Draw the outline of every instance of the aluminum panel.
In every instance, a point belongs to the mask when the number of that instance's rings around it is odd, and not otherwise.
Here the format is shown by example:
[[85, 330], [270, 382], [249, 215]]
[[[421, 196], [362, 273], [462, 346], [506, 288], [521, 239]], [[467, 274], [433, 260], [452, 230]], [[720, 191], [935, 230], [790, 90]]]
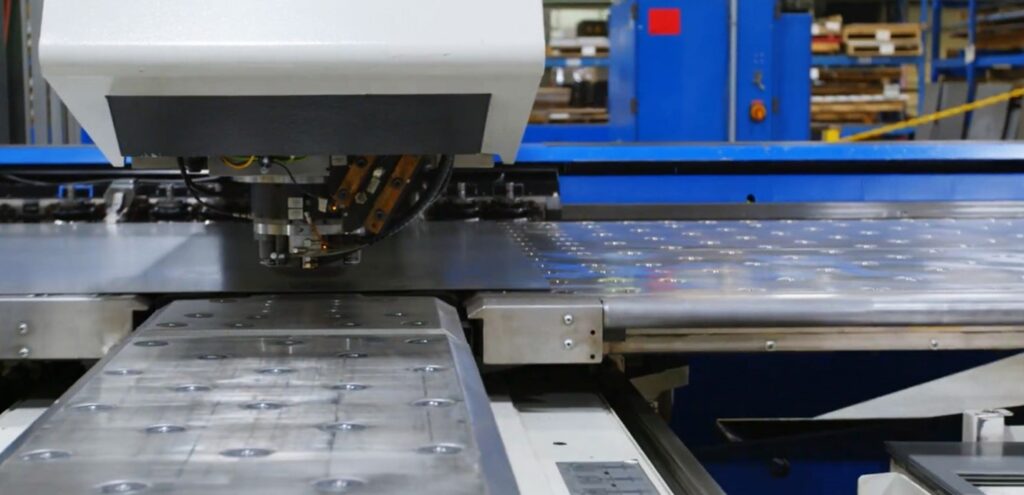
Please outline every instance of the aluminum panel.
[[138, 332], [81, 380], [4, 455], [0, 470], [0, 491], [6, 495], [73, 493], [250, 494], [412, 493], [435, 494], [518, 493], [480, 379], [454, 309], [429, 298], [396, 299], [305, 297], [236, 299], [175, 302], [152, 317]]
[[539, 262], [556, 292], [604, 295], [606, 328], [656, 328], [693, 326], [894, 325], [1020, 324], [1024, 319], [1024, 252], [1019, 241], [1024, 238], [1024, 219], [1003, 219], [702, 221], [542, 223], [511, 226], [513, 237]]
[[540, 272], [508, 238], [502, 227], [494, 223], [420, 222], [365, 252], [362, 265], [331, 265], [312, 271], [269, 269], [258, 264], [251, 226], [244, 224], [132, 224], [110, 225], [89, 224], [69, 225], [14, 224], [0, 225], [0, 273], [0, 294], [50, 294], [247, 293], [433, 291], [502, 289], [519, 290], [543, 290], [549, 287]]

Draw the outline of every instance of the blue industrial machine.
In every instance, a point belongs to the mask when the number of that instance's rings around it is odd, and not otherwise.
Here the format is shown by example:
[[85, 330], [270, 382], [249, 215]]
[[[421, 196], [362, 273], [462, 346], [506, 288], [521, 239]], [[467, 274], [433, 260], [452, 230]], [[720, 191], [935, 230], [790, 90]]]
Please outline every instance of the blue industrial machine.
[[[548, 67], [602, 65], [608, 66], [609, 124], [535, 124], [528, 127], [525, 142], [618, 142], [796, 141], [810, 139], [810, 54], [811, 16], [808, 12], [782, 12], [776, 0], [748, 0], [734, 3], [734, 12], [728, 0], [628, 0], [612, 5], [609, 18], [610, 50], [609, 59], [549, 59]], [[734, 17], [736, 25], [732, 31], [729, 23]]]

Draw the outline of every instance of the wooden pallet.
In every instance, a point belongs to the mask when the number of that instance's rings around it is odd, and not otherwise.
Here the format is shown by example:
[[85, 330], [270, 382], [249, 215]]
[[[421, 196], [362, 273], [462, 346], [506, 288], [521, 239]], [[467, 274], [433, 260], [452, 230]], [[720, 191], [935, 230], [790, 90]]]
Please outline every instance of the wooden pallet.
[[919, 56], [923, 50], [921, 38], [921, 25], [913, 23], [903, 23], [901, 24], [851, 24], [844, 27], [843, 34], [843, 39], [848, 55], [860, 57], [877, 56]]
[[828, 112], [821, 111], [817, 112], [812, 112], [812, 124], [839, 124], [846, 123], [869, 124], [874, 124], [880, 122], [880, 117], [877, 113], [865, 112]]
[[811, 110], [812, 122], [821, 123], [860, 123], [869, 124], [881, 121], [884, 113], [903, 113], [906, 109], [906, 102], [901, 100], [888, 100], [883, 101], [849, 102], [842, 101], [836, 102], [813, 102]]
[[818, 96], [833, 95], [880, 95], [884, 94], [885, 88], [885, 84], [880, 82], [829, 82], [812, 86], [812, 95]]
[[854, 67], [852, 68], [823, 68], [818, 70], [818, 80], [824, 82], [830, 83], [834, 82], [849, 83], [879, 83], [899, 81], [903, 74], [902, 69], [898, 67]]
[[921, 26], [916, 23], [879, 23], [875, 24], [850, 24], [845, 26], [843, 30], [843, 42], [858, 41], [882, 41], [915, 40], [920, 41], [921, 37]]
[[609, 118], [608, 110], [604, 108], [553, 108], [551, 109], [536, 109], [531, 112], [530, 123], [538, 124], [553, 123], [604, 123], [608, 122]]
[[920, 56], [923, 52], [922, 44], [919, 41], [912, 43], [899, 44], [894, 42], [874, 42], [870, 41], [858, 42], [846, 42], [846, 48], [847, 55], [855, 57], [907, 57]]

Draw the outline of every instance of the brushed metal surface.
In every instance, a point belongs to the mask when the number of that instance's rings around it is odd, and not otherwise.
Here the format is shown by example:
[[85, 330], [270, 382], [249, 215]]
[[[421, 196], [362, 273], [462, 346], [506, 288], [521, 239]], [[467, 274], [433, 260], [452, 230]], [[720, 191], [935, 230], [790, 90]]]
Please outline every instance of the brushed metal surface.
[[510, 235], [544, 271], [555, 292], [600, 295], [605, 303], [605, 328], [654, 328], [708, 326], [763, 326], [1020, 324], [1024, 317], [1024, 220], [1011, 218], [1002, 219], [701, 221], [538, 223], [509, 225]]
[[0, 467], [0, 494], [15, 495], [72, 493], [249, 494], [413, 493], [436, 494], [518, 493], [480, 379], [454, 309], [429, 298], [382, 299], [322, 296], [178, 301], [160, 311], [77, 384], [5, 453]]
[[259, 265], [250, 224], [155, 223], [151, 224], [0, 224], [0, 290], [0, 294], [181, 294], [212, 293], [377, 292], [498, 289], [545, 290], [549, 286], [537, 269], [508, 238], [501, 226], [495, 223], [417, 222], [397, 235], [365, 251], [361, 265], [331, 265], [312, 271], [273, 269]]

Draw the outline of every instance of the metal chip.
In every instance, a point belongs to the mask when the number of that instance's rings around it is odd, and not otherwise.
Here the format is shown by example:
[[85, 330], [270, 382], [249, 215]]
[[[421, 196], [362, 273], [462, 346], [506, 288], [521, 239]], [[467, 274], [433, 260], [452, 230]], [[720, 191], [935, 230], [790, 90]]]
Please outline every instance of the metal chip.
[[148, 434], [166, 434], [179, 433], [187, 431], [187, 428], [177, 425], [164, 424], [160, 425], [155, 425], [147, 427], [144, 431]]
[[345, 432], [366, 430], [367, 426], [362, 424], [350, 422], [340, 422], [336, 423], [332, 423], [319, 426], [319, 429], [328, 432]]
[[254, 402], [245, 404], [241, 407], [245, 408], [243, 409], [264, 411], [278, 410], [282, 409], [286, 407], [286, 405], [281, 403], [269, 402], [259, 401], [261, 402]]
[[205, 354], [197, 356], [197, 359], [210, 361], [217, 360], [221, 360], [228, 359], [229, 356], [221, 354]]
[[313, 487], [317, 492], [327, 494], [348, 493], [355, 489], [365, 486], [365, 482], [360, 480], [345, 478], [334, 478], [319, 480], [313, 483]]
[[284, 339], [280, 340], [276, 340], [271, 342], [270, 344], [276, 346], [285, 346], [289, 347], [294, 346], [304, 345], [305, 343], [304, 341], [295, 339]]
[[430, 344], [435, 342], [438, 340], [427, 338], [413, 338], [407, 339], [405, 341], [406, 344], [416, 344], [421, 345]]
[[136, 493], [145, 491], [149, 489], [150, 485], [146, 483], [134, 481], [114, 481], [103, 484], [97, 487], [100, 494], [115, 494]]
[[349, 391], [359, 391], [367, 389], [368, 385], [357, 383], [340, 383], [338, 384], [329, 385], [328, 388], [332, 390]]
[[23, 460], [32, 462], [39, 461], [47, 461], [65, 459], [72, 457], [72, 453], [61, 450], [55, 450], [45, 449], [43, 450], [37, 450], [26, 453], [21, 456]]
[[439, 365], [426, 365], [423, 366], [412, 368], [412, 371], [422, 373], [430, 373], [441, 372], [447, 370], [447, 367]]
[[185, 384], [173, 388], [174, 392], [185, 393], [191, 393], [208, 392], [212, 390], [212, 387], [206, 385], [196, 384]]
[[428, 445], [417, 448], [417, 452], [422, 454], [451, 455], [457, 454], [462, 452], [464, 448], [461, 445], [449, 443], [442, 443], [440, 444]]
[[420, 399], [413, 402], [412, 405], [418, 407], [430, 407], [441, 408], [450, 407], [454, 405], [456, 402], [450, 399], [440, 398], [427, 398], [423, 399]]
[[134, 346], [141, 347], [161, 347], [170, 345], [167, 341], [154, 340], [145, 340], [139, 341], [134, 343]]
[[240, 448], [238, 449], [231, 449], [220, 452], [221, 456], [235, 458], [255, 458], [266, 457], [271, 455], [275, 452], [269, 449], [255, 448]]
[[347, 359], [356, 359], [369, 357], [366, 353], [354, 352], [348, 352], [346, 353], [341, 353], [336, 357]]
[[99, 403], [84, 403], [71, 406], [71, 409], [79, 411], [90, 412], [105, 412], [110, 411], [115, 409], [116, 407], [112, 405]]

